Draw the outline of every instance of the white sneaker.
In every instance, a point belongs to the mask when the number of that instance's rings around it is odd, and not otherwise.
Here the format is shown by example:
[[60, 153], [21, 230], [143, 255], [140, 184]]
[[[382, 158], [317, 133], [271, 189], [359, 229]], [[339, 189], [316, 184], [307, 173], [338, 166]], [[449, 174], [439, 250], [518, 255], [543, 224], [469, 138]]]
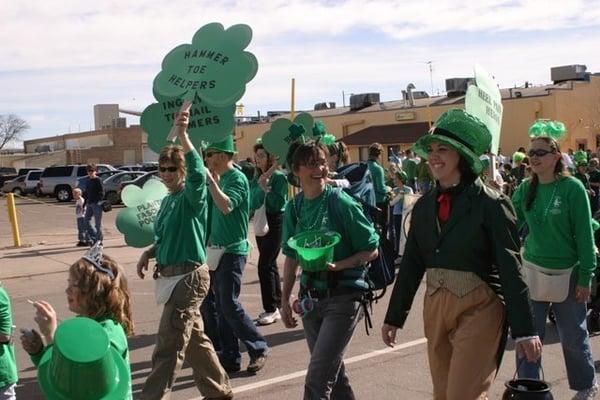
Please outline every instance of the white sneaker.
[[257, 325], [269, 325], [275, 323], [276, 321], [281, 319], [281, 316], [278, 309], [277, 309], [273, 312], [269, 313], [265, 312], [260, 314], [259, 317], [256, 321]]
[[599, 391], [599, 387], [596, 383], [594, 386], [588, 389], [579, 391], [575, 395], [572, 400], [588, 400], [596, 398], [596, 394], [597, 395]]

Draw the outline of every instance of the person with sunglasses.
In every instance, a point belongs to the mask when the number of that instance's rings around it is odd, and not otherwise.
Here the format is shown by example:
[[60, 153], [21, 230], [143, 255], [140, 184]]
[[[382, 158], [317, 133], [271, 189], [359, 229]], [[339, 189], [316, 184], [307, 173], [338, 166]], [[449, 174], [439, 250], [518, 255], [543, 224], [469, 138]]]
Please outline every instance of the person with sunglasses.
[[[532, 301], [536, 328], [543, 341], [549, 306], [552, 305], [565, 360], [569, 387], [577, 392], [573, 399], [594, 399], [599, 391], [586, 323], [587, 308], [586, 303], [590, 296], [591, 281], [596, 267], [596, 261], [589, 202], [585, 189], [580, 181], [566, 174], [558, 141], [567, 133], [564, 125], [559, 121], [538, 120], [529, 128], [530, 144], [529, 155], [532, 171], [532, 178], [523, 182], [514, 193], [512, 200], [517, 213], [519, 224], [527, 223], [529, 231], [524, 243], [523, 252], [524, 273]], [[517, 364], [519, 377], [538, 379], [541, 360], [535, 363], [517, 357]]]
[[163, 148], [159, 156], [159, 174], [169, 193], [162, 202], [154, 223], [155, 244], [142, 253], [137, 265], [138, 276], [143, 280], [151, 258], [157, 258], [154, 271], [156, 302], [164, 305], [157, 334], [156, 345], [152, 357], [152, 369], [142, 389], [142, 399], [149, 400], [167, 399], [185, 359], [191, 366], [195, 384], [206, 399], [232, 399], [233, 395], [228, 376], [221, 365], [212, 343], [205, 333], [199, 309], [209, 290], [210, 278], [206, 257], [207, 208], [207, 172], [201, 157], [188, 138], [189, 111], [177, 114], [174, 122], [181, 145], [170, 145]]
[[233, 158], [236, 153], [233, 136], [230, 135], [222, 141], [209, 144], [204, 152], [208, 168], [207, 181], [209, 194], [210, 220], [210, 234], [208, 240], [209, 264], [211, 271], [214, 302], [218, 321], [214, 320], [214, 312], [209, 319], [205, 314], [205, 320], [210, 321], [212, 328], [218, 326], [218, 337], [221, 349], [219, 356], [222, 364], [227, 371], [236, 372], [241, 369], [241, 355], [239, 341], [243, 342], [250, 358], [246, 371], [254, 374], [265, 366], [269, 350], [266, 340], [261, 334], [239, 300], [243, 274], [250, 247], [247, 239], [249, 218], [250, 200], [249, 182], [245, 175], [233, 165]]
[[410, 227], [403, 257], [382, 328], [382, 337], [385, 345], [395, 346], [397, 330], [403, 327], [422, 279], [426, 274], [426, 285], [423, 315], [430, 370], [433, 383], [433, 398], [449, 400], [485, 399], [496, 374], [505, 346], [508, 325], [517, 343], [516, 348], [532, 361], [540, 358], [542, 346], [535, 330], [526, 286], [520, 273], [520, 266], [516, 219], [509, 199], [496, 190], [486, 186], [478, 176], [484, 168], [480, 157], [490, 146], [492, 138], [488, 129], [480, 120], [461, 109], [450, 109], [440, 116], [431, 131], [416, 142], [413, 148], [420, 157], [428, 160], [437, 183], [435, 188], [420, 198], [413, 207]]

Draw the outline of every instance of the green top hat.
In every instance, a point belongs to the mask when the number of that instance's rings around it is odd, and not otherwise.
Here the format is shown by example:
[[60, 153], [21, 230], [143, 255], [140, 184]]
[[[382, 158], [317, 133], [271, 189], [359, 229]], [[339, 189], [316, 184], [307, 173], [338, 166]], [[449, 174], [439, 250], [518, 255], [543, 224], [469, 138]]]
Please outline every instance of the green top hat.
[[341, 241], [341, 234], [331, 231], [307, 231], [295, 235], [288, 240], [288, 245], [297, 252], [300, 265], [304, 271], [312, 272], [321, 271], [327, 271], [327, 263], [334, 261], [333, 260], [335, 246]]
[[427, 147], [434, 142], [440, 142], [449, 145], [458, 151], [467, 161], [476, 175], [480, 174], [484, 166], [478, 157], [490, 148], [492, 137], [487, 127], [477, 118], [468, 113], [463, 109], [451, 109], [442, 114], [438, 119], [429, 133], [419, 138], [413, 146], [414, 152], [422, 158], [428, 159]]
[[111, 346], [107, 333], [99, 323], [83, 316], [63, 321], [58, 327], [55, 334], [54, 343], [44, 354], [39, 364], [38, 379], [43, 392], [48, 399], [55, 400], [122, 400], [126, 398], [130, 387], [130, 378], [125, 361], [115, 348]]
[[206, 151], [213, 150], [232, 154], [236, 154], [237, 152], [235, 147], [233, 135], [229, 135], [223, 141], [211, 143], [206, 147]]

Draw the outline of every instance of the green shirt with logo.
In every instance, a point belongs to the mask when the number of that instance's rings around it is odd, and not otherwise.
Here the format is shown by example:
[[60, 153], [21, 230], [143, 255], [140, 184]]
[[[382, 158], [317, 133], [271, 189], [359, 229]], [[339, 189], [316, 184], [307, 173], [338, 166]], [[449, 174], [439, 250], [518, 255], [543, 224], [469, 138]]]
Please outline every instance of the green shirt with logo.
[[220, 211], [215, 203], [211, 201], [211, 234], [209, 242], [214, 245], [227, 247], [225, 252], [230, 254], [247, 255], [249, 251], [249, 244], [247, 240], [250, 199], [250, 193], [248, 180], [244, 174], [235, 168], [233, 168], [221, 176], [218, 183], [219, 187], [229, 199], [229, 206], [231, 210], [227, 215]]
[[271, 190], [266, 195], [266, 203], [265, 200], [265, 193], [259, 185], [258, 182], [258, 177], [253, 180], [251, 184], [251, 210], [257, 210], [265, 201], [267, 213], [273, 214], [283, 212], [288, 198], [288, 183], [287, 178], [284, 172], [280, 170], [275, 170], [268, 181], [268, 186]]
[[206, 259], [205, 250], [207, 213], [206, 198], [207, 200], [206, 171], [202, 159], [195, 149], [185, 154], [185, 159], [187, 171], [184, 188], [178, 192], [167, 195], [163, 200], [155, 221], [155, 237], [156, 259], [159, 265], [165, 266], [179, 264], [187, 261], [192, 262], [204, 263]]
[[527, 223], [529, 231], [524, 244], [524, 258], [533, 263], [549, 269], [564, 269], [569, 268], [579, 263], [576, 268], [578, 272], [578, 283], [582, 286], [589, 286], [596, 267], [595, 248], [591, 223], [591, 214], [588, 197], [582, 183], [574, 177], [563, 177], [551, 183], [538, 185], [535, 199], [529, 212], [525, 207], [530, 179], [525, 180], [516, 190], [512, 198], [520, 225]]
[[[14, 384], [18, 381], [16, 359], [15, 360], [14, 346], [11, 342], [7, 344], [0, 344], [1, 351], [0, 354], [0, 388]], [[13, 324], [11, 302], [6, 290], [0, 286], [0, 333], [9, 336], [13, 335]]]

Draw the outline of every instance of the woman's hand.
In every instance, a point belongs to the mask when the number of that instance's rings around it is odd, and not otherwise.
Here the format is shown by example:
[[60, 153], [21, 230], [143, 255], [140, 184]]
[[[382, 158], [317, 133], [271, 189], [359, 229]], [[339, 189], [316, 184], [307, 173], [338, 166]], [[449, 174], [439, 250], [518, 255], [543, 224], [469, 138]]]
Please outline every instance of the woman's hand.
[[396, 337], [397, 331], [399, 328], [395, 326], [384, 323], [381, 330], [382, 339], [385, 344], [389, 347], [393, 347], [396, 343]]
[[149, 260], [149, 256], [145, 250], [140, 257], [140, 258], [137, 264], [137, 272], [138, 276], [142, 279], [146, 278], [145, 277], [144, 271], [148, 271]]
[[524, 355], [528, 362], [535, 362], [540, 359], [542, 352], [542, 344], [538, 336], [534, 336], [536, 337], [517, 342], [516, 346], [517, 356], [521, 359]]
[[576, 288], [576, 301], [580, 303], [586, 303], [588, 302], [590, 298], [591, 290], [589, 286], [587, 287], [579, 285]]
[[296, 319], [293, 315], [293, 314], [289, 301], [282, 301], [282, 305], [280, 311], [282, 319], [283, 322], [286, 328], [295, 328], [298, 324]]
[[40, 335], [37, 331], [33, 329], [29, 330], [25, 330], [21, 329], [22, 334], [20, 337], [21, 343], [23, 348], [27, 353], [31, 355], [38, 354], [43, 348], [43, 343]]
[[47, 344], [53, 343], [54, 336], [57, 326], [57, 316], [55, 311], [51, 304], [45, 301], [38, 301], [33, 304], [36, 309], [36, 314], [34, 319], [37, 323], [39, 328], [42, 335], [46, 338]]

